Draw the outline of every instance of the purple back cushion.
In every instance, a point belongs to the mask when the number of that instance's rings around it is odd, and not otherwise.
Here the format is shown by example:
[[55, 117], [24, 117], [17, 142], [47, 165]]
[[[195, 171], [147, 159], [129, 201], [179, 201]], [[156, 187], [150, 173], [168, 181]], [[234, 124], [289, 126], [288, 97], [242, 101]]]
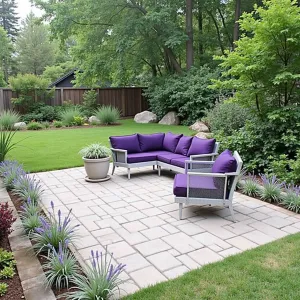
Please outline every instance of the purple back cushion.
[[132, 135], [122, 136], [112, 136], [111, 135], [110, 140], [112, 147], [112, 148], [119, 149], [127, 150], [128, 153], [137, 153], [141, 152], [137, 133]]
[[215, 173], [226, 173], [235, 172], [237, 168], [237, 163], [236, 159], [232, 156], [230, 151], [228, 150], [226, 150], [220, 154], [215, 161], [212, 168], [212, 172]]
[[174, 134], [169, 132], [165, 134], [163, 142], [163, 146], [164, 150], [169, 151], [174, 153], [177, 145], [179, 141], [182, 136], [182, 134], [178, 135]]
[[154, 134], [138, 134], [138, 137], [141, 151], [144, 152], [151, 151], [162, 150], [163, 148], [163, 142], [165, 134], [163, 133], [156, 133]]
[[182, 136], [179, 141], [175, 150], [175, 153], [180, 154], [187, 156], [187, 154], [191, 144], [193, 138], [188, 136]]
[[191, 145], [188, 152], [188, 156], [192, 155], [203, 154], [212, 153], [215, 145], [216, 140], [214, 139], [203, 139], [195, 137], [193, 137], [193, 139], [191, 143]]

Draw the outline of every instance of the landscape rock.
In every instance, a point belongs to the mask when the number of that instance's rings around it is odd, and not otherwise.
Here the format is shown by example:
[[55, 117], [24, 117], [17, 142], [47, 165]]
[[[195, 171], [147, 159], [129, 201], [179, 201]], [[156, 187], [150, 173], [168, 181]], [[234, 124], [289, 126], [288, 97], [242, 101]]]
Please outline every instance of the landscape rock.
[[157, 120], [157, 115], [152, 112], [148, 111], [144, 111], [135, 115], [134, 120], [137, 123], [155, 123], [159, 120]]
[[22, 129], [26, 128], [26, 123], [24, 122], [18, 122], [14, 124], [14, 128], [17, 129]]
[[160, 120], [159, 124], [168, 125], [179, 125], [180, 121], [178, 115], [177, 117], [176, 112], [172, 111], [168, 113]]
[[95, 123], [99, 123], [100, 122], [98, 118], [95, 116], [91, 116], [90, 118], [89, 116], [88, 123], [90, 124]]
[[201, 132], [209, 132], [209, 128], [202, 122], [200, 121], [196, 121], [194, 124], [189, 127], [189, 129], [194, 131]]
[[211, 138], [211, 134], [210, 133], [202, 132], [198, 132], [195, 136], [202, 139], [210, 139]]

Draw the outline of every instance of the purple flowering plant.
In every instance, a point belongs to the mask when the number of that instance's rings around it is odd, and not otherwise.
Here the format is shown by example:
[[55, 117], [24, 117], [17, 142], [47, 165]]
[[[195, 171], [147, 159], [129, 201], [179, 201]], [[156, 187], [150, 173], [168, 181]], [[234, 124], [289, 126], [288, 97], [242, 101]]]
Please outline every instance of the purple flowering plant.
[[290, 184], [286, 186], [284, 196], [283, 194], [282, 200], [282, 204], [288, 209], [295, 212], [295, 213], [299, 213], [300, 211], [300, 186], [295, 186], [294, 184]]
[[55, 288], [60, 290], [62, 288], [69, 288], [70, 283], [74, 282], [80, 271], [80, 269], [74, 256], [68, 249], [68, 239], [63, 243], [59, 242], [58, 250], [54, 248], [51, 244], [47, 245], [50, 250], [49, 255], [46, 257], [48, 262], [44, 265], [46, 278], [47, 280], [46, 285], [50, 287], [55, 286]]
[[265, 175], [266, 174], [261, 174], [260, 176], [262, 180], [263, 187], [260, 191], [260, 198], [265, 201], [270, 202], [280, 202], [282, 198], [282, 188], [284, 187], [285, 183], [278, 180], [275, 175], [271, 176]]
[[26, 233], [30, 234], [37, 228], [41, 226], [41, 223], [39, 215], [40, 213], [40, 209], [29, 197], [26, 202], [25, 201], [21, 207], [21, 211], [19, 211], [19, 214]]
[[59, 243], [65, 244], [67, 240], [72, 243], [76, 237], [76, 230], [79, 225], [71, 224], [71, 219], [70, 215], [72, 210], [69, 210], [68, 214], [64, 218], [60, 209], [56, 213], [53, 201], [51, 201], [51, 211], [49, 211], [49, 221], [44, 216], [40, 216], [41, 226], [36, 228], [32, 236], [35, 243], [34, 247], [37, 251], [37, 253], [44, 252], [48, 250], [51, 244], [57, 251], [59, 248]]
[[109, 299], [113, 295], [115, 291], [119, 289], [119, 285], [123, 282], [119, 277], [124, 270], [125, 266], [124, 264], [113, 264], [113, 253], [108, 253], [106, 248], [105, 253], [97, 251], [91, 251], [91, 255], [90, 264], [87, 264], [84, 270], [85, 275], [80, 275], [75, 279], [75, 283], [77, 287], [77, 290], [73, 292], [67, 294], [67, 299], [77, 300], [84, 299], [91, 300], [98, 299], [105, 300]]
[[26, 172], [24, 171], [22, 166], [16, 161], [11, 161], [7, 160], [0, 163], [0, 174], [3, 178], [3, 183], [7, 190], [11, 190], [14, 188], [14, 184], [13, 184], [16, 178], [26, 175]]
[[256, 178], [253, 174], [250, 173], [246, 176], [244, 176], [244, 180], [243, 184], [240, 185], [240, 188], [243, 194], [253, 197], [255, 197], [259, 195], [261, 189], [259, 184]]

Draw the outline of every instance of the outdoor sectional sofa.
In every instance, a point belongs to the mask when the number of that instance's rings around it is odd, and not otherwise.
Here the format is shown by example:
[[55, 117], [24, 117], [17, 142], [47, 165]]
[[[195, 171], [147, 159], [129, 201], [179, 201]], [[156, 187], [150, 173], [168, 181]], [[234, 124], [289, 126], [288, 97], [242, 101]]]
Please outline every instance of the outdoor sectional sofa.
[[110, 139], [113, 162], [113, 168], [112, 175], [114, 172], [116, 167], [125, 167], [128, 171], [128, 179], [130, 179], [130, 169], [132, 168], [146, 166], [153, 166], [153, 170], [158, 165], [158, 173], [160, 176], [161, 167], [181, 173], [185, 173], [185, 160], [209, 161], [213, 161], [218, 152], [219, 143], [216, 142], [215, 139], [201, 139], [197, 137], [185, 136], [181, 134], [166, 133], [155, 133], [153, 134], [136, 134], [124, 136], [111, 136]]

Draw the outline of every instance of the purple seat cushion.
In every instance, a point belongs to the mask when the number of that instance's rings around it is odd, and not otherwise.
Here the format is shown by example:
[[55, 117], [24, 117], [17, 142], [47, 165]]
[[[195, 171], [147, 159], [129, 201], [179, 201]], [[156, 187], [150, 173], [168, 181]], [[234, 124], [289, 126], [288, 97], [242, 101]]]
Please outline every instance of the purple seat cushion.
[[191, 145], [188, 152], [188, 156], [193, 155], [201, 154], [205, 154], [212, 153], [215, 145], [216, 140], [214, 139], [203, 139], [195, 137], [194, 137], [191, 143]]
[[153, 134], [138, 134], [138, 138], [141, 151], [144, 152], [160, 150], [163, 150], [163, 142], [165, 134], [163, 133], [157, 133]]
[[188, 136], [182, 136], [179, 141], [176, 147], [175, 152], [175, 153], [180, 154], [187, 156], [188, 152], [189, 149], [193, 138]]
[[230, 151], [228, 150], [226, 150], [220, 154], [215, 161], [212, 168], [212, 172], [215, 173], [226, 173], [235, 172], [237, 169], [237, 163], [236, 159], [232, 156]]
[[142, 152], [144, 153], [138, 153], [128, 154], [127, 157], [127, 162], [130, 163], [138, 163], [143, 162], [154, 161], [158, 158], [157, 157], [156, 153], [146, 152]]
[[[182, 155], [169, 152], [168, 152], [166, 153], [165, 153], [157, 155], [157, 160], [170, 164], [172, 159], [178, 158], [182, 158], [183, 157]], [[187, 157], [184, 158], [187, 159]]]
[[[190, 187], [192, 188], [196, 188], [210, 190], [217, 190], [217, 188], [216, 188], [212, 177], [211, 177], [190, 176]], [[185, 174], [177, 174], [175, 177], [174, 181], [173, 190], [173, 194], [178, 197], [186, 197], [187, 195], [187, 175]]]
[[189, 158], [185, 156], [180, 157], [182, 158], [176, 158], [171, 160], [171, 164], [178, 167], [185, 168], [185, 161], [188, 160], [189, 160]]
[[118, 136], [111, 136], [110, 139], [111, 144], [113, 149], [120, 149], [127, 150], [128, 153], [137, 153], [141, 152], [140, 146], [137, 133], [132, 135]]
[[177, 145], [179, 141], [182, 136], [182, 134], [178, 135], [174, 134], [170, 132], [165, 134], [163, 142], [163, 149], [167, 151], [173, 152], [174, 154]]

